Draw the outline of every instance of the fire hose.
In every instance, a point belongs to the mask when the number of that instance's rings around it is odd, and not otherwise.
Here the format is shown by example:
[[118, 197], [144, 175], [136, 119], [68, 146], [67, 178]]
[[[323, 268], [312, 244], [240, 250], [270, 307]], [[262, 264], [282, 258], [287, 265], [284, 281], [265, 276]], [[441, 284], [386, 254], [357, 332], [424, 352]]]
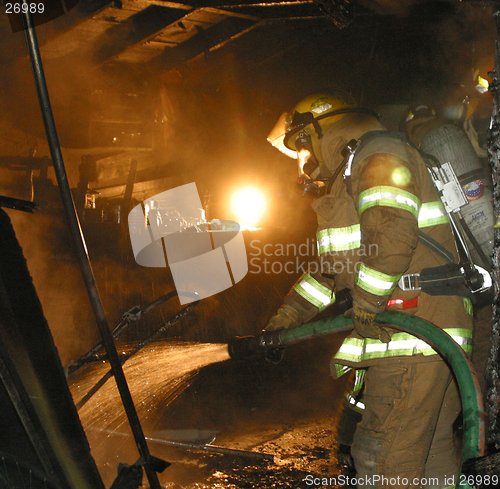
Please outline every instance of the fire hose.
[[[446, 360], [456, 377], [461, 397], [463, 413], [463, 428], [462, 465], [468, 460], [484, 456], [485, 444], [484, 417], [482, 395], [473, 366], [460, 346], [445, 332], [424, 320], [417, 317], [391, 311], [386, 311], [377, 316], [376, 321], [409, 333], [426, 342]], [[269, 351], [281, 350], [290, 345], [319, 336], [348, 331], [352, 328], [352, 320], [342, 315], [311, 322], [290, 329], [264, 332], [259, 336], [249, 336], [233, 338], [228, 344], [229, 355], [234, 359], [243, 359], [264, 354]], [[470, 488], [466, 477], [460, 476], [456, 487]]]

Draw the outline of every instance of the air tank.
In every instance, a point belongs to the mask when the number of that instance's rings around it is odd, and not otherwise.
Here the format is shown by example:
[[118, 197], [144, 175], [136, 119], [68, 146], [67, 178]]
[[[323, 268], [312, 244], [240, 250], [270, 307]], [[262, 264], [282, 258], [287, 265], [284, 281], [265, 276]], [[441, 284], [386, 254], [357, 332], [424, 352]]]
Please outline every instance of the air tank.
[[[433, 124], [427, 133], [422, 137], [420, 145], [422, 150], [438, 159], [441, 164], [450, 163], [454, 170], [469, 202], [460, 209], [466, 224], [489, 261], [493, 249], [494, 229], [494, 218], [491, 176], [485, 163], [483, 163], [477, 155], [472, 144], [465, 131], [455, 124], [445, 123], [438, 125]], [[471, 253], [477, 265], [481, 265], [483, 261], [474, 246], [469, 242]], [[490, 269], [490, 263], [482, 264]]]

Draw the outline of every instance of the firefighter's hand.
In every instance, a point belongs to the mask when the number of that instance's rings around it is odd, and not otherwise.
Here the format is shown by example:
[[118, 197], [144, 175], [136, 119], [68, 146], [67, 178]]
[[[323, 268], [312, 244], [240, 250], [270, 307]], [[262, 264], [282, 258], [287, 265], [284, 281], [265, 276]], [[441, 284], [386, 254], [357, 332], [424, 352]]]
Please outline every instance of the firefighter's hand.
[[287, 304], [285, 304], [278, 310], [277, 314], [272, 317], [264, 329], [267, 331], [273, 331], [281, 329], [287, 329], [292, 328], [301, 324], [302, 322], [299, 313], [293, 308]]
[[369, 311], [354, 303], [352, 308], [345, 312], [344, 316], [352, 319], [355, 331], [363, 338], [368, 338], [377, 339], [385, 343], [389, 342], [394, 331], [392, 329], [384, 327], [376, 323], [375, 320], [377, 314]]

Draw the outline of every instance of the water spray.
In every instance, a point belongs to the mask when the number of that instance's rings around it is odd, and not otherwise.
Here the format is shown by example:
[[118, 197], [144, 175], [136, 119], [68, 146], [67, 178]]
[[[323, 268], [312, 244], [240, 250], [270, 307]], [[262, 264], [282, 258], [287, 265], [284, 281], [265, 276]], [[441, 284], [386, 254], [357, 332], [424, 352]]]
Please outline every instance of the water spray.
[[[121, 366], [133, 356], [160, 336], [160, 334], [175, 324], [192, 310], [199, 302], [199, 295], [184, 291], [177, 291], [175, 290], [158, 298], [143, 309], [135, 306], [124, 314], [121, 321], [115, 328], [112, 333], [113, 338], [116, 340], [131, 324], [135, 323], [152, 311], [158, 306], [179, 295], [197, 299], [196, 301], [191, 303], [173, 316], [150, 335], [133, 348], [121, 361]], [[79, 359], [68, 366], [67, 371], [68, 375], [70, 375], [86, 364], [97, 359], [97, 354], [104, 348], [101, 342], [93, 348]], [[103, 375], [76, 405], [79, 411], [113, 375], [113, 371], [111, 368], [107, 373]]]

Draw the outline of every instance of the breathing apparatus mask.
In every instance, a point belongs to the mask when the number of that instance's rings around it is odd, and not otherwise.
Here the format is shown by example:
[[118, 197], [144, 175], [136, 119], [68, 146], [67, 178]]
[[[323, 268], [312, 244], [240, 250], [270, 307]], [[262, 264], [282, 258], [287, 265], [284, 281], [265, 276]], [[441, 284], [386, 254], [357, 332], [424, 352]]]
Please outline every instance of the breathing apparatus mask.
[[[309, 114], [301, 114], [296, 112], [293, 116], [289, 113], [283, 113], [267, 138], [268, 141], [281, 152], [287, 156], [297, 161], [298, 177], [294, 186], [294, 190], [298, 191], [301, 195], [316, 198], [320, 196], [323, 192], [325, 183], [325, 179], [320, 177], [320, 164], [315, 154], [311, 136], [307, 131], [303, 129], [306, 125], [313, 122], [312, 117], [306, 121], [298, 120]], [[302, 129], [298, 131], [293, 129], [298, 127]]]
[[298, 176], [296, 184], [296, 188], [301, 195], [316, 198], [322, 195], [325, 189], [325, 183], [326, 179], [320, 177], [320, 172], [319, 163], [314, 153], [311, 138], [307, 132], [299, 132], [295, 142], [295, 146], [297, 150]]

